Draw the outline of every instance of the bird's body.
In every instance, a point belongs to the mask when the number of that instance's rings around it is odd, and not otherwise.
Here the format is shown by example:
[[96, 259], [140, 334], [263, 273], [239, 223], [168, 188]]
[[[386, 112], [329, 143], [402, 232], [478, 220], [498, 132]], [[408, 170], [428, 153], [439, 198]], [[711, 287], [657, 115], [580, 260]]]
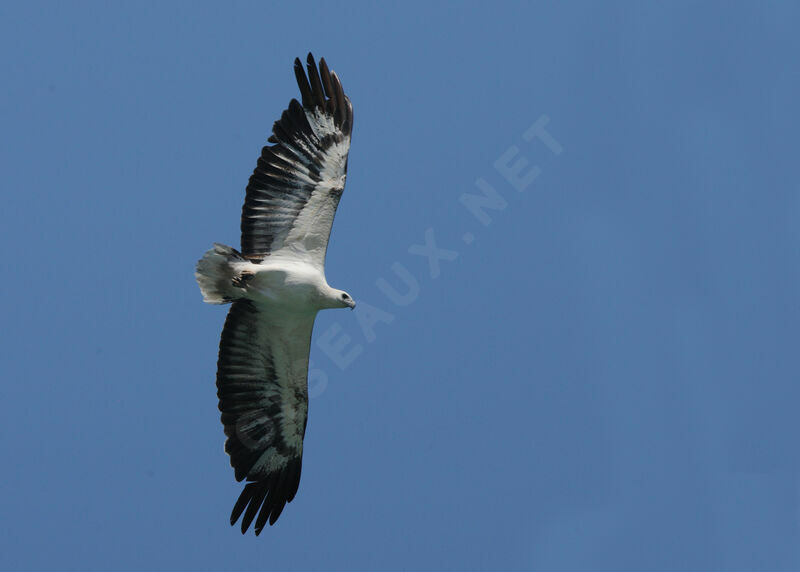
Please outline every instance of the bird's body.
[[206, 303], [231, 305], [220, 340], [217, 377], [219, 406], [227, 440], [224, 448], [230, 456], [236, 479], [248, 481], [231, 514], [231, 525], [242, 515], [242, 533], [256, 519], [255, 530], [258, 535], [268, 520], [273, 525], [286, 503], [292, 501], [299, 485], [308, 408], [307, 374], [311, 335], [317, 311], [329, 308], [352, 308], [356, 305], [348, 293], [328, 286], [324, 266], [330, 229], [345, 183], [353, 113], [336, 74], [329, 71], [323, 58], [318, 69], [309, 53], [307, 77], [298, 59], [295, 63], [295, 72], [302, 97], [302, 104], [294, 99], [273, 128], [272, 145], [264, 148], [249, 182], [242, 214], [242, 251], [216, 243], [197, 264], [196, 278]]
[[330, 300], [330, 294], [332, 290], [327, 283], [323, 274], [316, 268], [304, 262], [288, 261], [283, 262], [275, 261], [270, 261], [261, 267], [252, 278], [252, 298], [269, 307], [273, 306], [277, 309], [299, 313], [324, 309], [329, 307], [332, 302], [338, 302], [338, 298], [333, 293], [334, 299]]

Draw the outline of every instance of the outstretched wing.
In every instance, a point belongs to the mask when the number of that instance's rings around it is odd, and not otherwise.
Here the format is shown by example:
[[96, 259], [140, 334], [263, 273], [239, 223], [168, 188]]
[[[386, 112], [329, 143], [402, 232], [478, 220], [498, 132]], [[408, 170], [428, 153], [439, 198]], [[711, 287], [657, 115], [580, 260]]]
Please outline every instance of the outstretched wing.
[[258, 535], [267, 522], [274, 523], [287, 503], [293, 499], [298, 489], [301, 472], [303, 441], [306, 426], [308, 405], [307, 383], [308, 359], [314, 316], [282, 318], [249, 300], [241, 299], [234, 302], [229, 311], [221, 337], [217, 376], [219, 407], [227, 440], [225, 446], [238, 481], [248, 481], [232, 512], [231, 521], [232, 526], [244, 511], [241, 528], [244, 534], [258, 512], [255, 531]]
[[344, 189], [353, 120], [353, 108], [335, 72], [330, 72], [324, 59], [320, 60], [319, 69], [310, 53], [307, 59], [308, 77], [299, 59], [295, 60], [294, 68], [303, 104], [293, 99], [273, 128], [273, 134], [268, 140], [275, 145], [265, 147], [248, 184], [241, 222], [241, 243], [243, 255], [254, 262], [261, 261], [268, 255], [300, 258], [323, 269], [328, 241], [335, 212]]

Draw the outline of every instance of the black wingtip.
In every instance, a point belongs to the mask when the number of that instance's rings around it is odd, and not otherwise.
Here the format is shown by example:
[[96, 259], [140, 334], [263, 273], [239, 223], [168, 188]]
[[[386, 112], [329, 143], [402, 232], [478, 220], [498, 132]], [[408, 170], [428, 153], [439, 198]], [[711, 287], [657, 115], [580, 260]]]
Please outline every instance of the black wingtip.
[[333, 116], [335, 122], [342, 130], [345, 135], [350, 135], [352, 131], [353, 118], [352, 105], [349, 99], [345, 94], [340, 80], [336, 73], [330, 69], [324, 57], [317, 63], [312, 53], [308, 51], [305, 69], [299, 57], [294, 59], [294, 71], [301, 94], [302, 107], [308, 110], [316, 108]]
[[242, 513], [249, 503], [252, 496], [253, 488], [254, 483], [246, 485], [233, 508], [230, 519], [230, 523], [233, 527], [238, 520]]
[[313, 101], [311, 87], [302, 64], [299, 58], [295, 58], [294, 66], [294, 70], [296, 78], [301, 94], [302, 105], [305, 107], [309, 107], [313, 106]]
[[287, 465], [262, 480], [248, 483], [242, 491], [231, 513], [230, 522], [233, 527], [241, 516], [241, 529], [242, 535], [246, 532], [255, 519], [254, 533], [258, 536], [269, 521], [270, 527], [277, 521], [286, 504], [293, 500], [298, 489], [302, 467], [302, 458], [296, 458], [289, 461]]
[[326, 108], [325, 103], [325, 98], [319, 71], [312, 54], [309, 52], [307, 59], [307, 64], [308, 80], [310, 84], [312, 99], [315, 106], [323, 110]]
[[256, 516], [267, 493], [267, 487], [262, 484], [262, 485], [255, 488], [248, 506], [242, 518], [241, 529], [242, 534], [245, 534], [253, 520]]
[[319, 69], [325, 94], [328, 99], [327, 105], [327, 109], [329, 112], [336, 107], [335, 94], [332, 87], [330, 71], [323, 57], [319, 62]]

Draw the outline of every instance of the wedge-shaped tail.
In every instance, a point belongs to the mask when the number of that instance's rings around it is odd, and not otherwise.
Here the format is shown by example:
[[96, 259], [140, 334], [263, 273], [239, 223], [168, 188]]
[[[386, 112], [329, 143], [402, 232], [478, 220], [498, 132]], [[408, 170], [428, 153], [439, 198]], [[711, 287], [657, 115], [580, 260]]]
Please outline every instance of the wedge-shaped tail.
[[229, 303], [243, 296], [244, 289], [236, 285], [240, 280], [241, 265], [248, 263], [238, 251], [231, 247], [216, 243], [213, 248], [207, 251], [197, 263], [195, 277], [199, 286], [205, 302], [213, 304], [222, 304]]

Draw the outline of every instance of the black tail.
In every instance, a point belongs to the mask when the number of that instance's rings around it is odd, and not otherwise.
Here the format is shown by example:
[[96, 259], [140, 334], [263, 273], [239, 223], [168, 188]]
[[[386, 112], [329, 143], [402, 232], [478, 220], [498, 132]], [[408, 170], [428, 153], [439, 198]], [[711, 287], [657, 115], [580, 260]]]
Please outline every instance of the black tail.
[[287, 502], [291, 502], [295, 496], [299, 486], [302, 462], [302, 457], [290, 459], [285, 467], [272, 473], [265, 479], [248, 483], [245, 487], [235, 505], [231, 514], [230, 523], [234, 525], [244, 510], [244, 516], [241, 523], [241, 532], [245, 534], [258, 511], [258, 517], [255, 524], [255, 534], [259, 535], [268, 520], [271, 526], [276, 522]]

